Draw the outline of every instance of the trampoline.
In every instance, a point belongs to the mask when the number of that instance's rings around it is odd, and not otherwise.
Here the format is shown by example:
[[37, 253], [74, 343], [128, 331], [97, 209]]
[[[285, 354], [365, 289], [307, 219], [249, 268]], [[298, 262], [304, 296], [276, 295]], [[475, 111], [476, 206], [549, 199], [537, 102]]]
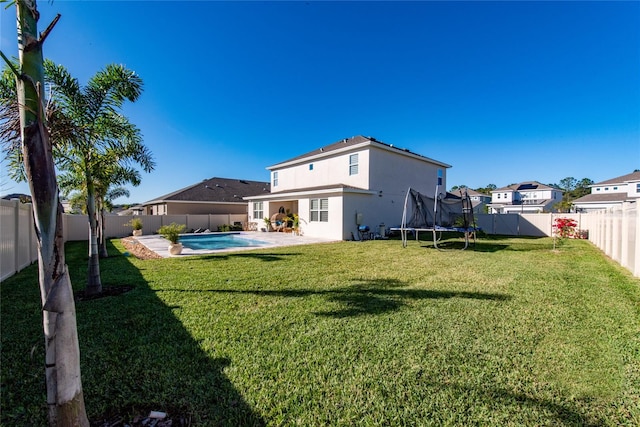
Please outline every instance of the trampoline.
[[407, 192], [404, 205], [401, 226], [391, 230], [401, 232], [403, 248], [407, 246], [408, 233], [413, 233], [417, 241], [420, 232], [432, 232], [434, 247], [439, 250], [444, 249], [437, 244], [442, 238], [442, 232], [453, 232], [462, 233], [464, 237], [464, 245], [461, 250], [467, 249], [472, 239], [475, 246], [476, 229], [471, 201], [465, 189], [461, 189], [459, 195], [447, 192], [444, 196], [439, 192], [439, 185], [436, 185], [436, 197], [430, 197], [410, 188]]

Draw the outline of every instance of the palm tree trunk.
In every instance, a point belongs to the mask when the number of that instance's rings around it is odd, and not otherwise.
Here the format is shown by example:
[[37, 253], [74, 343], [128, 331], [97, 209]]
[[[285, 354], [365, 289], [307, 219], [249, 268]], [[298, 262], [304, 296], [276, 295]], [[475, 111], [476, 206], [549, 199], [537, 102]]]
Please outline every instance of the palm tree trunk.
[[[25, 169], [31, 190], [35, 225], [38, 242], [38, 261], [39, 281], [43, 311], [43, 326], [45, 341], [46, 383], [49, 426], [89, 426], [84, 403], [80, 372], [80, 357], [73, 292], [65, 260], [62, 226], [62, 208], [59, 202], [58, 190], [48, 131], [45, 127], [43, 117], [43, 71], [42, 40], [37, 39], [37, 28], [38, 14], [35, 0], [15, 1], [18, 19], [19, 51], [22, 75], [17, 80], [17, 87], [22, 133], [22, 147]], [[49, 33], [49, 27], [43, 36]]]
[[87, 174], [87, 212], [89, 223], [89, 250], [88, 273], [87, 285], [85, 291], [88, 296], [98, 295], [102, 293], [102, 286], [101, 282], [99, 261], [98, 240], [97, 235], [98, 231], [96, 213], [95, 190], [92, 184], [92, 178], [90, 174]]
[[107, 258], [109, 257], [107, 248], [107, 244], [105, 234], [105, 213], [104, 215], [105, 210], [102, 204], [100, 209], [99, 226], [99, 258]]

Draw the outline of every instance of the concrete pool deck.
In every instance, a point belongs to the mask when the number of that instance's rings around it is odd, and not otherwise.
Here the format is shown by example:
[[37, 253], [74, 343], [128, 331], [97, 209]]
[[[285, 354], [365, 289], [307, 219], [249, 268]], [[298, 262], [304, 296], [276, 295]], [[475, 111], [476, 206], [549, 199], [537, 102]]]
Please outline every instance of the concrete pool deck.
[[[302, 236], [297, 236], [289, 233], [275, 232], [244, 232], [238, 232], [242, 237], [263, 242], [266, 244], [260, 247], [238, 247], [223, 249], [212, 250], [208, 249], [191, 249], [184, 247], [182, 251], [181, 255], [170, 255], [168, 251], [168, 241], [159, 235], [146, 235], [134, 237], [135, 240], [164, 258], [210, 254], [242, 251], [309, 244], [333, 242], [335, 239], [322, 238]], [[202, 233], [202, 235], [207, 235], [224, 234], [226, 233]]]

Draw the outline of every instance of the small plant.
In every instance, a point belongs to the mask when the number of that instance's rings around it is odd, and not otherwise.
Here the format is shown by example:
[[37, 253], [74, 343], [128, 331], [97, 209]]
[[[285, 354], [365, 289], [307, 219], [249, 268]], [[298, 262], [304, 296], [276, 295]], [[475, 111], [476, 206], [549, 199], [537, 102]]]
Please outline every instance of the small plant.
[[268, 217], [264, 217], [263, 220], [265, 224], [267, 232], [268, 231], [269, 231], [271, 227], [271, 222], [269, 218]]
[[132, 227], [133, 230], [142, 230], [143, 226], [143, 222], [140, 218], [136, 217], [134, 217], [126, 224], [131, 227]]
[[172, 224], [161, 226], [158, 230], [158, 234], [162, 235], [165, 239], [169, 240], [173, 244], [177, 244], [179, 240], [179, 235], [185, 230], [186, 226], [183, 224], [170, 223]]
[[565, 238], [574, 238], [576, 235], [576, 231], [577, 223], [574, 219], [561, 217], [554, 219], [553, 231], [554, 237], [554, 251], [556, 246], [556, 241], [559, 240], [557, 244], [561, 244]]

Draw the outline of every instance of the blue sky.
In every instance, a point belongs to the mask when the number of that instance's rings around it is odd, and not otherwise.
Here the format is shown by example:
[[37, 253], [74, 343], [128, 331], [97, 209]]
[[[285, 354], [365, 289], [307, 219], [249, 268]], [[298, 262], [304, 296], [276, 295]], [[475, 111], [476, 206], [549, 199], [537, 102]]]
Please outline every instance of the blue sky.
[[[143, 202], [214, 176], [269, 181], [268, 166], [347, 137], [364, 134], [452, 165], [447, 174], [449, 187], [463, 184], [473, 188], [494, 184], [500, 187], [529, 179], [553, 184], [568, 176], [602, 181], [640, 169], [640, 2], [367, 2], [285, 1], [275, 2], [165, 1], [39, 1], [41, 32], [58, 12], [63, 15], [44, 46], [45, 57], [64, 65], [82, 83], [108, 63], [122, 63], [142, 76], [146, 89], [138, 102], [126, 106], [124, 113], [140, 128], [158, 166], [138, 187], [130, 187], [131, 197], [118, 202]], [[14, 8], [1, 10], [0, 49], [9, 56], [17, 55]], [[9, 183], [3, 170], [2, 192], [28, 192], [28, 186]]]

